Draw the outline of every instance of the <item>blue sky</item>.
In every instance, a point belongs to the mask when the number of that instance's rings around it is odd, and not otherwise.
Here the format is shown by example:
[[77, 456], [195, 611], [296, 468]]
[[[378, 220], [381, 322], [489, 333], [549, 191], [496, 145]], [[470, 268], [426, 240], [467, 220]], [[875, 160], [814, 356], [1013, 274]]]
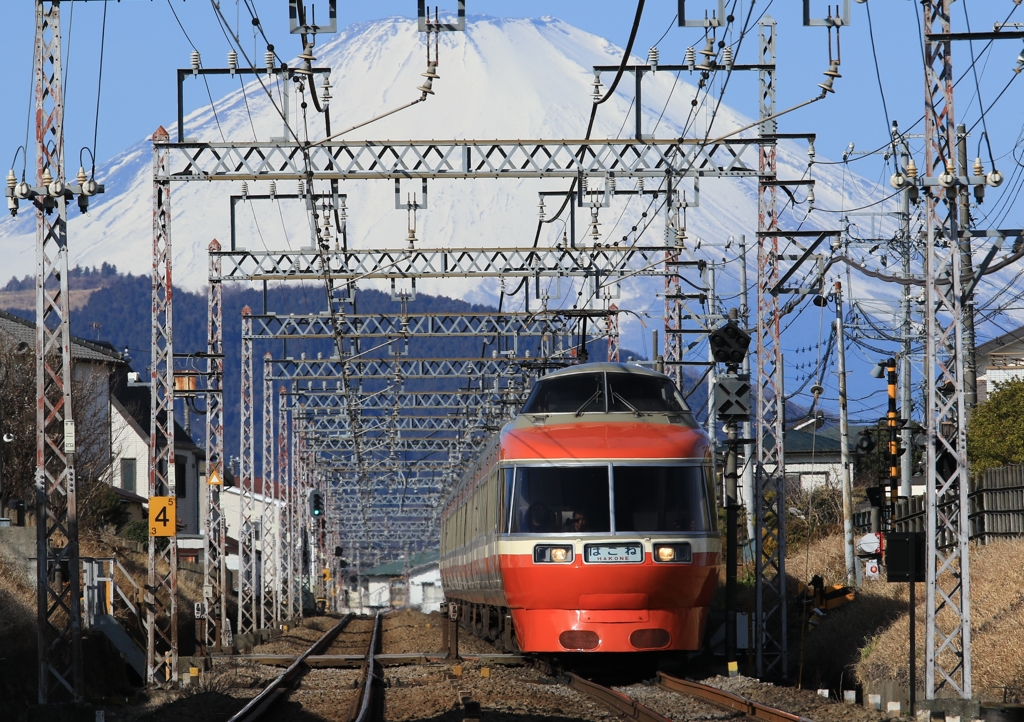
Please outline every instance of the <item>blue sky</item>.
[[[77, 170], [80, 148], [93, 146], [102, 17], [107, 10], [102, 89], [96, 150], [100, 163], [149, 135], [160, 123], [170, 127], [175, 115], [175, 68], [187, 67], [192, 47], [185, 32], [202, 52], [205, 66], [224, 66], [228, 47], [209, 0], [126, 0], [106, 3], [95, 0], [62, 4], [66, 73], [66, 146], [69, 176]], [[880, 155], [859, 156], [860, 152], [878, 149], [888, 142], [889, 121], [897, 119], [902, 130], [920, 134], [924, 87], [919, 25], [920, 3], [915, 0], [873, 0], [851, 3], [851, 25], [842, 31], [842, 77], [835, 82], [835, 94], [780, 119], [780, 132], [816, 131], [818, 158], [838, 161], [851, 142], [856, 147], [849, 169], [878, 184], [879, 197], [890, 194], [888, 179], [891, 172]], [[1011, 82], [1023, 43], [1015, 40], [953, 44], [955, 76], [968, 72], [957, 87], [955, 116], [973, 128], [969, 142], [969, 157], [981, 156], [987, 170], [992, 164], [981, 134], [979, 95], [986, 108], [1005, 88], [1005, 93], [986, 115], [993, 155], [1008, 181], [998, 193], [990, 191], [982, 226], [1022, 227], [1024, 202], [1011, 202], [1022, 181], [1013, 175], [1015, 147], [1021, 141], [1024, 81]], [[823, 27], [802, 27], [800, 0], [756, 0], [751, 26], [755, 27], [736, 62], [754, 62], [757, 45], [756, 19], [766, 11], [778, 22], [778, 109], [787, 108], [817, 95], [829, 59], [828, 34]], [[5, 175], [18, 146], [24, 143], [32, 96], [33, 1], [7, 2], [0, 37], [7, 72], [0, 74], [0, 167]], [[624, 47], [637, 5], [631, 0], [518, 0], [514, 2], [467, 0], [469, 14], [524, 17], [552, 15]], [[634, 54], [644, 58], [650, 45], [658, 43], [662, 63], [681, 62], [687, 46], [701, 47], [703, 31], [676, 26], [677, 0], [648, 0]], [[970, 29], [989, 30], [996, 21], [1024, 22], [1024, 10], [1009, 0], [960, 0], [953, 4], [954, 31]], [[300, 51], [298, 37], [287, 34], [287, 0], [248, 0], [281, 55], [291, 58]], [[380, 0], [369, 2], [338, 1], [340, 26], [388, 16], [415, 14], [416, 0]], [[724, 100], [747, 115], [757, 116], [756, 74], [735, 73]], [[224, 13], [259, 57], [265, 48], [261, 37], [255, 40], [244, 0], [219, 0]], [[698, 16], [717, 5], [717, 0], [688, 0], [687, 11]], [[738, 29], [751, 9], [750, 0], [728, 0], [727, 6], [737, 5]], [[825, 15], [829, 2], [811, 0], [812, 15]], [[982, 340], [1002, 330], [991, 325], [982, 330]], [[326, 15], [326, 0], [315, 0], [318, 16]], [[206, 99], [190, 96], [187, 112]], [[923, 141], [914, 138], [911, 145], [919, 152]], [[171, 10], [172, 6], [185, 30], [184, 34]], [[853, 358], [850, 365], [870, 360]]]

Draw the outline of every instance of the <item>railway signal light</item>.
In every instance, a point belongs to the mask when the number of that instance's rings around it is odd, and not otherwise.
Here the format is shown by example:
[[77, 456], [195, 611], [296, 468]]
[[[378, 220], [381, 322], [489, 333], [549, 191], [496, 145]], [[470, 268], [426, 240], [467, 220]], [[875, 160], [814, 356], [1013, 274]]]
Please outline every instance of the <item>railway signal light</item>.
[[738, 365], [742, 363], [747, 354], [751, 338], [747, 332], [740, 328], [735, 320], [730, 319], [727, 323], [709, 334], [709, 342], [713, 356], [716, 362], [732, 365]]
[[314, 518], [322, 518], [325, 513], [325, 507], [323, 493], [315, 489], [310, 491], [308, 499], [310, 516]]

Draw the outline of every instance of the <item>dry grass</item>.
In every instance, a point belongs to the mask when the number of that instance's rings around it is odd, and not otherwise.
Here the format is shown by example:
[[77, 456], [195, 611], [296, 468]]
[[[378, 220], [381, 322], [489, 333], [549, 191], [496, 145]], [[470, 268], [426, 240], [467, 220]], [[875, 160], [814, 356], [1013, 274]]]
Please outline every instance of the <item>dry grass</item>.
[[[807, 629], [802, 644], [802, 667], [801, 682], [805, 688], [829, 688], [838, 689], [851, 680], [853, 667], [860, 661], [864, 647], [870, 644], [873, 637], [892, 624], [907, 608], [906, 602], [899, 598], [895, 586], [879, 582], [867, 582], [856, 594], [855, 600], [829, 612], [813, 627]], [[797, 581], [806, 583], [816, 574], [821, 576], [826, 585], [846, 584], [846, 571], [842, 534], [837, 534], [813, 541], [788, 555], [786, 562], [790, 599], [795, 598]], [[793, 643], [799, 657], [801, 652], [800, 629], [802, 606], [795, 602]]]
[[[1004, 687], [1021, 688], [1024, 684], [1024, 649], [1019, 642], [1024, 636], [1024, 566], [1020, 563], [1024, 554], [1024, 538], [994, 542], [985, 546], [973, 546], [971, 552], [971, 619], [973, 683], [975, 695], [988, 699], [1002, 699]], [[903, 613], [893, 624], [873, 638], [856, 667], [856, 676], [862, 681], [894, 679], [905, 685], [910, 681], [907, 666], [909, 630], [909, 614]], [[925, 634], [925, 613], [924, 584], [917, 586], [917, 660], [923, 670]], [[906, 605], [908, 585], [891, 585], [899, 592], [900, 598]], [[947, 668], [950, 660], [940, 660]], [[940, 616], [939, 623], [946, 621]]]
[[[837, 687], [842, 679], [866, 683], [890, 681], [909, 686], [909, 586], [867, 581], [852, 603], [828, 613], [816, 627], [807, 632], [804, 642], [804, 684]], [[1024, 688], [1024, 615], [1024, 538], [971, 547], [971, 621], [973, 684], [976, 696], [1002, 700], [1004, 687]], [[792, 553], [787, 559], [787, 571], [792, 580], [807, 581], [813, 574], [820, 574], [827, 584], [843, 583], [846, 576], [841, 535], [820, 540]], [[916, 621], [918, 677], [919, 687], [923, 684], [925, 644], [925, 584], [916, 585]], [[938, 580], [948, 592], [952, 576]], [[952, 666], [952, 658], [939, 658], [944, 667]], [[939, 616], [939, 626], [950, 623], [949, 616]]]
[[36, 694], [36, 615], [35, 611], [36, 597], [35, 588], [31, 586], [18, 567], [4, 557], [0, 555], [0, 719], [16, 719], [27, 701], [34, 701]]

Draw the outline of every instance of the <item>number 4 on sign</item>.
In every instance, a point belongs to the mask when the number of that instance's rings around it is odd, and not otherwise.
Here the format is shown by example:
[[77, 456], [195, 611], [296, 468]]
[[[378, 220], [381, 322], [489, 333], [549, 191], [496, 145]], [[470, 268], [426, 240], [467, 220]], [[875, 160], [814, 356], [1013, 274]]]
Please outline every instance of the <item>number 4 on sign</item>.
[[168, 537], [176, 535], [176, 515], [175, 496], [163, 496], [161, 497], [150, 497], [149, 514], [150, 536], [159, 537]]

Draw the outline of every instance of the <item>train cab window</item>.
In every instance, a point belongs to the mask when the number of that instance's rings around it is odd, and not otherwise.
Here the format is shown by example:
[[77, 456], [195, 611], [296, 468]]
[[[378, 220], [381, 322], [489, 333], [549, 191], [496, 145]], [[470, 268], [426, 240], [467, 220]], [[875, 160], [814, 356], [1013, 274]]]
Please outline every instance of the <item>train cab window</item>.
[[624, 373], [608, 373], [607, 382], [609, 401], [609, 412], [662, 413], [685, 414], [688, 419], [693, 422], [689, 409], [673, 383], [669, 380], [661, 377]]
[[597, 533], [610, 531], [608, 467], [603, 465], [582, 467], [517, 467], [514, 476], [514, 488], [511, 494], [510, 531], [514, 533]]
[[567, 413], [604, 412], [604, 373], [589, 373], [564, 376], [539, 381], [523, 408], [522, 413]]
[[713, 529], [706, 496], [705, 470], [703, 466], [616, 466], [613, 471], [614, 485], [615, 525], [617, 532], [676, 532], [709, 531]]

